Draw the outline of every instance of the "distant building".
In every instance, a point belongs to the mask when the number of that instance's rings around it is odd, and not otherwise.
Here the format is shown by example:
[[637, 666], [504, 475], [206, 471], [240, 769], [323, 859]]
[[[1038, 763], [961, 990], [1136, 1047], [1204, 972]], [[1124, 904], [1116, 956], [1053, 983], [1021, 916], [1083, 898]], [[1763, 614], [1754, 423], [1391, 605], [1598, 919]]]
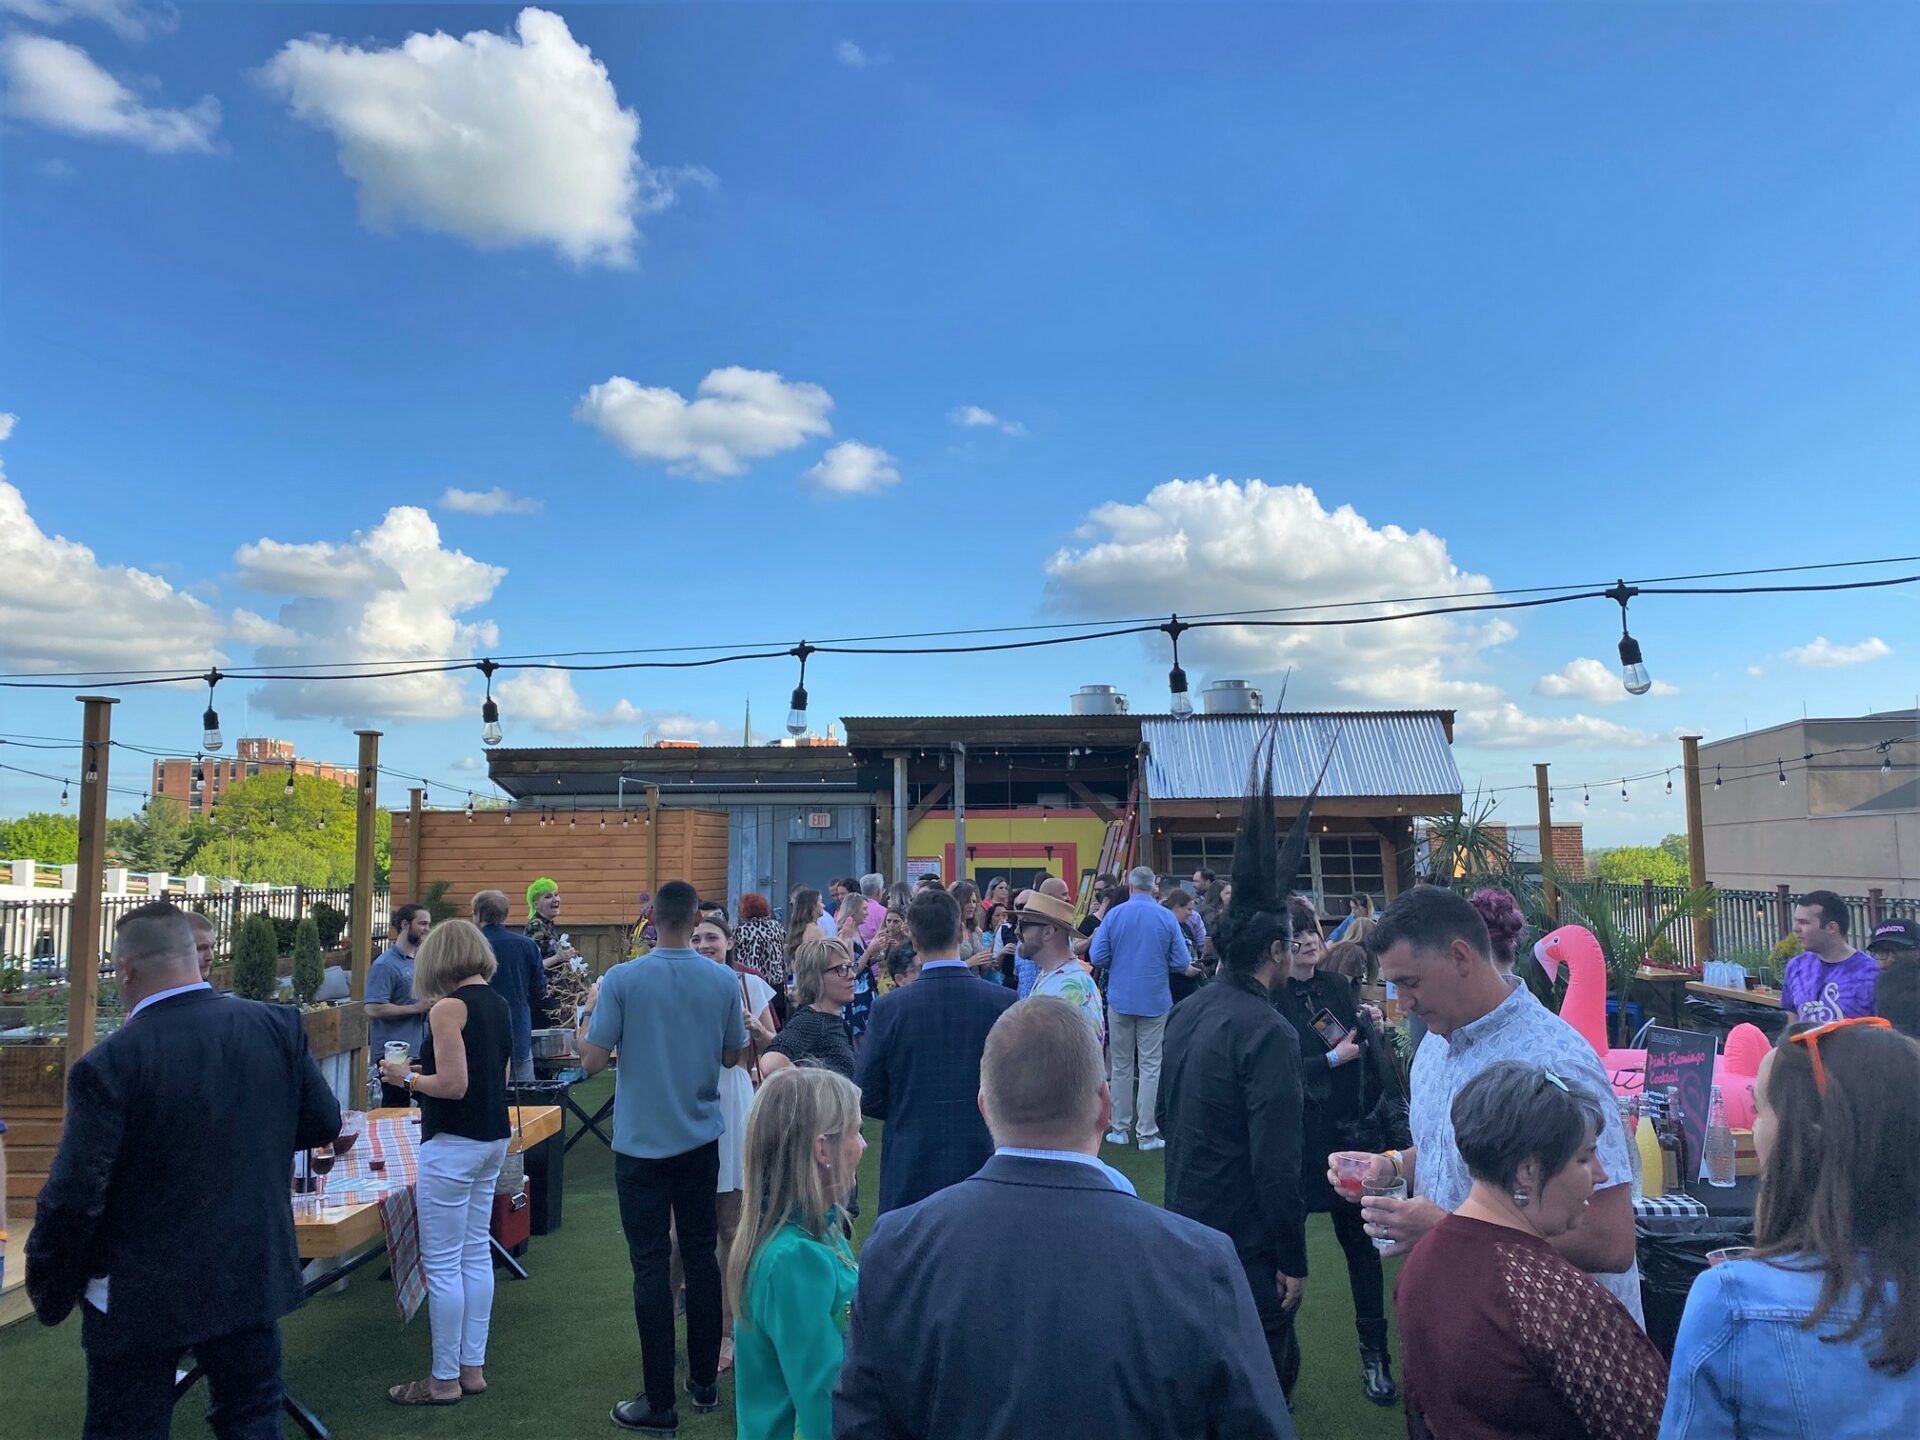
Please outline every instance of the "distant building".
[[1846, 718], [1801, 719], [1700, 746], [1701, 786], [1707, 872], [1712, 883], [1725, 888], [1764, 890], [1783, 884], [1797, 891], [1820, 886], [1859, 896], [1877, 888], [1895, 895], [1920, 895], [1920, 710], [1910, 709]]
[[350, 789], [357, 783], [357, 769], [298, 757], [291, 742], [262, 738], [243, 738], [237, 742], [234, 756], [169, 757], [153, 761], [151, 794], [173, 798], [185, 806], [190, 816], [210, 815], [227, 789], [240, 781], [263, 774], [314, 776]]

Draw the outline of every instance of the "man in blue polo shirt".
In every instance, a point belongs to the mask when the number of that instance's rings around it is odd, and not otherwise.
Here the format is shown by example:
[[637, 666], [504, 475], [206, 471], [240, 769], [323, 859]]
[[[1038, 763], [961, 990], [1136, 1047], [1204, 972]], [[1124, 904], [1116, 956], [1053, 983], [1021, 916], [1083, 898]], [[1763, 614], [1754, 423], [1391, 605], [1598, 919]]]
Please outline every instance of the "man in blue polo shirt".
[[1158, 1133], [1156, 1111], [1166, 1017], [1173, 1005], [1169, 976], [1180, 973], [1197, 978], [1201, 972], [1192, 962], [1180, 921], [1155, 898], [1156, 878], [1153, 869], [1140, 865], [1127, 874], [1130, 893], [1126, 902], [1111, 908], [1096, 931], [1089, 957], [1094, 969], [1110, 971], [1107, 995], [1111, 1068], [1112, 1118], [1106, 1141], [1124, 1146], [1135, 1123], [1135, 1079], [1138, 1074], [1138, 1138], [1141, 1151], [1163, 1150], [1165, 1143]]
[[717, 1375], [722, 1328], [721, 1279], [716, 1251], [719, 1142], [724, 1129], [719, 1075], [746, 1055], [747, 1039], [738, 977], [688, 947], [698, 916], [698, 895], [684, 880], [661, 887], [652, 911], [659, 942], [646, 956], [614, 966], [592, 990], [581, 1026], [580, 1047], [586, 1071], [598, 1074], [619, 1051], [614, 1117], [615, 1178], [623, 1230], [629, 1245], [644, 1381], [644, 1392], [613, 1407], [612, 1421], [624, 1429], [667, 1435], [675, 1431], [675, 1317], [670, 1285], [670, 1224], [677, 1233], [685, 1272], [689, 1396], [696, 1412], [718, 1407]]

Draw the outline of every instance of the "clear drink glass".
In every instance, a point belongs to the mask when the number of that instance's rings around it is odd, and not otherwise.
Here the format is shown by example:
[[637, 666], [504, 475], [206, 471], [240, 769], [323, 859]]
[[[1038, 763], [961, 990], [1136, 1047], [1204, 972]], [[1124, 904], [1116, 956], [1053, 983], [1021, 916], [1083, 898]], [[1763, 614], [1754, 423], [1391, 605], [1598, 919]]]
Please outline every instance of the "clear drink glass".
[[[1363, 1198], [1383, 1198], [1401, 1200], [1408, 1198], [1408, 1188], [1405, 1179], [1396, 1179], [1388, 1182], [1366, 1182], [1363, 1187]], [[1370, 1237], [1375, 1248], [1381, 1251], [1391, 1250], [1398, 1242], [1391, 1238]]]

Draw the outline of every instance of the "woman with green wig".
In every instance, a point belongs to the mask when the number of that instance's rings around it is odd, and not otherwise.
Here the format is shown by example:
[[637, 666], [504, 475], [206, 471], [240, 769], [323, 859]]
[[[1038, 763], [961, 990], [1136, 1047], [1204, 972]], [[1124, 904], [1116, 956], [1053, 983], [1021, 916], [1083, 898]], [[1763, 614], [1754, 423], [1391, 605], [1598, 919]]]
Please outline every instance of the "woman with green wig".
[[543, 1006], [534, 1019], [538, 1028], [573, 1027], [577, 1006], [585, 1001], [585, 978], [575, 976], [570, 963], [578, 953], [558, 924], [561, 897], [558, 883], [549, 877], [542, 877], [529, 884], [526, 895], [529, 918], [523, 931], [539, 950], [547, 976], [547, 993]]

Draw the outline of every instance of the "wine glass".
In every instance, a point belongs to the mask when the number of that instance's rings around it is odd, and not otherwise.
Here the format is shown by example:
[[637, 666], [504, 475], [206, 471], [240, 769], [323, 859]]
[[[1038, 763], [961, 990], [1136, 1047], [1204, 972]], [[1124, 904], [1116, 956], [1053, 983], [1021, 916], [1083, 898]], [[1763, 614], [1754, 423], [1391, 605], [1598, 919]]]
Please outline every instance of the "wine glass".
[[319, 1191], [318, 1208], [324, 1211], [327, 1207], [326, 1192], [328, 1175], [334, 1165], [336, 1157], [334, 1144], [330, 1143], [326, 1145], [315, 1147], [310, 1153], [310, 1162], [312, 1170], [317, 1179], [317, 1187]]
[[365, 1129], [366, 1117], [362, 1112], [348, 1111], [343, 1114], [341, 1131], [332, 1143], [335, 1156], [343, 1158], [351, 1151]]

